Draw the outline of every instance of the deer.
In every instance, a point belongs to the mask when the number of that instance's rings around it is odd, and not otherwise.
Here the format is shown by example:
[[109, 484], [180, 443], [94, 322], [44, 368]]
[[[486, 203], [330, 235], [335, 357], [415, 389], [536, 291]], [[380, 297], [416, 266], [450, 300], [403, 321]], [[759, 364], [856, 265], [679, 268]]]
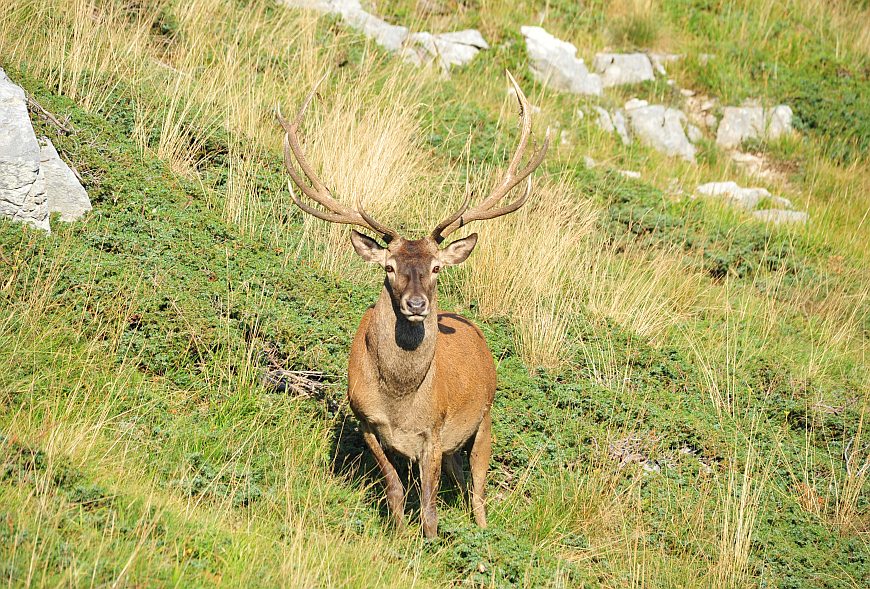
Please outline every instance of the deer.
[[[359, 422], [364, 442], [371, 452], [384, 479], [389, 512], [398, 530], [405, 530], [405, 488], [389, 455], [403, 457], [419, 466], [421, 523], [425, 538], [437, 537], [438, 524], [436, 502], [442, 468], [455, 480], [464, 496], [469, 495], [474, 519], [479, 527], [486, 528], [485, 486], [491, 457], [491, 410], [496, 390], [496, 365], [482, 332], [476, 325], [458, 314], [438, 311], [436, 280], [443, 269], [466, 261], [479, 239], [476, 232], [441, 247], [447, 236], [471, 222], [494, 219], [516, 211], [526, 203], [532, 191], [532, 173], [542, 163], [549, 145], [549, 129], [541, 146], [520, 166], [532, 134], [531, 106], [513, 76], [506, 72], [519, 104], [521, 130], [518, 145], [500, 182], [478, 205], [470, 209], [468, 189], [462, 206], [443, 220], [425, 238], [409, 239], [370, 216], [358, 201], [354, 209], [337, 201], [316, 174], [301, 148], [299, 129], [306, 111], [324, 77], [311, 89], [292, 123], [277, 114], [284, 133], [284, 163], [293, 183], [287, 182], [294, 204], [303, 212], [324, 221], [357, 226], [380, 237], [380, 241], [353, 228], [350, 239], [355, 252], [366, 262], [379, 265], [384, 271], [383, 287], [375, 304], [364, 313], [351, 346], [348, 362], [348, 404]], [[458, 457], [467, 451], [472, 481], [469, 489]], [[500, 202], [526, 179], [522, 194], [507, 205]], [[293, 184], [317, 206], [306, 204], [293, 188]]]

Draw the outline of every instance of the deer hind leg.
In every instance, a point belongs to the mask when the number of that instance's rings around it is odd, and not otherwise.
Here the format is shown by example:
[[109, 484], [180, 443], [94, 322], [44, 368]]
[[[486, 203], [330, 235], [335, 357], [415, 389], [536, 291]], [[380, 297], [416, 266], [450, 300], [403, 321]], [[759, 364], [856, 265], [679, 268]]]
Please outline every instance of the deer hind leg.
[[426, 442], [422, 456], [419, 462], [421, 485], [421, 516], [424, 535], [429, 539], [437, 536], [437, 522], [436, 499], [440, 480], [442, 461], [442, 450], [438, 438]]
[[472, 509], [476, 523], [483, 528], [487, 527], [485, 504], [485, 491], [486, 479], [491, 456], [491, 415], [488, 409], [475, 435], [470, 454], [470, 465], [472, 482], [471, 493]]
[[461, 464], [461, 455], [462, 449], [451, 455], [444, 455], [442, 462], [443, 468], [456, 485], [464, 502], [467, 499], [468, 489], [464, 470]]
[[389, 460], [374, 433], [364, 426], [363, 437], [367, 445], [373, 454], [385, 480], [387, 502], [396, 526], [401, 530], [405, 529], [404, 510], [405, 495], [403, 485], [395, 468]]

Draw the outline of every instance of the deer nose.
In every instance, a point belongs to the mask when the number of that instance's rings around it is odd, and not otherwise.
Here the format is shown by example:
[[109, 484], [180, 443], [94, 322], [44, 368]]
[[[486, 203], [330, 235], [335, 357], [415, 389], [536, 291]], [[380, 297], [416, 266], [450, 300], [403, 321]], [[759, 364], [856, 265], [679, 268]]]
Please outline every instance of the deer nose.
[[410, 297], [406, 300], [406, 306], [408, 310], [413, 313], [418, 314], [422, 312], [426, 309], [427, 305], [427, 301], [425, 297], [417, 295]]

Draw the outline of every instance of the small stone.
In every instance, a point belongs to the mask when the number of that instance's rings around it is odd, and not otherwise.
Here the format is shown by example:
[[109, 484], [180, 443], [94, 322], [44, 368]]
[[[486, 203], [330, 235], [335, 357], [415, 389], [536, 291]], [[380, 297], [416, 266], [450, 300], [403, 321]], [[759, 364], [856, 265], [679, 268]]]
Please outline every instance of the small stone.
[[692, 97], [695, 95], [695, 91], [690, 89], [680, 89], [680, 93], [685, 97]]
[[614, 127], [621, 140], [624, 145], [630, 145], [632, 140], [629, 131], [626, 119], [625, 112], [621, 110], [618, 110], [613, 113], [612, 119]]
[[625, 110], [631, 110], [631, 109], [644, 107], [649, 105], [649, 102], [645, 100], [641, 100], [636, 98], [632, 98], [627, 101], [624, 106]]
[[619, 173], [624, 177], [632, 179], [640, 179], [641, 177], [641, 173], [636, 171], [626, 170], [620, 170]]
[[583, 159], [584, 159], [584, 163], [586, 167], [590, 169], [596, 167], [597, 163], [591, 156], [585, 155]]
[[712, 130], [716, 129], [718, 125], [718, 121], [714, 114], [707, 114], [704, 118], [704, 123], [706, 127]]
[[597, 105], [592, 107], [598, 116], [596, 121], [598, 126], [603, 130], [608, 133], [612, 133], [614, 131], [614, 127], [611, 116], [605, 109]]
[[687, 128], [687, 134], [688, 138], [692, 143], [696, 143], [703, 139], [703, 134], [701, 130], [696, 126], [688, 123]]

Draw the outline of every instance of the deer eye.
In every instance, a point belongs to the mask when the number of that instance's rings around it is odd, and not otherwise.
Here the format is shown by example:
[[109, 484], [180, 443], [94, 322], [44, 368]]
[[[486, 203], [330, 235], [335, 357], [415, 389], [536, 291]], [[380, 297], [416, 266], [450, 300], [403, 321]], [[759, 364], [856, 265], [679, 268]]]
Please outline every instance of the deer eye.
[[439, 272], [441, 268], [440, 266], [434, 266], [432, 270], [432, 273], [436, 274], [439, 273]]
[[394, 267], [391, 265], [386, 265], [385, 267], [385, 271], [388, 273], [393, 273], [394, 271]]

